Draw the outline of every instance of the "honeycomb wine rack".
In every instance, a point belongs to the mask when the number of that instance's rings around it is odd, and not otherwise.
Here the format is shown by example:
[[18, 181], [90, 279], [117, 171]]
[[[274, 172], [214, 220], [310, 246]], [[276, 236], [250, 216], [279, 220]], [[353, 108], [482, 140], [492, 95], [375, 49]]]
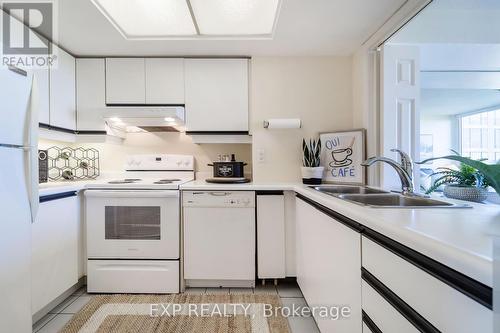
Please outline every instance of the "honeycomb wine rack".
[[48, 177], [51, 181], [55, 181], [63, 179], [70, 180], [75, 180], [94, 179], [98, 177], [100, 173], [99, 160], [99, 151], [93, 148], [88, 149], [82, 148], [73, 148], [67, 147], [61, 148], [55, 146], [47, 149], [48, 167]]

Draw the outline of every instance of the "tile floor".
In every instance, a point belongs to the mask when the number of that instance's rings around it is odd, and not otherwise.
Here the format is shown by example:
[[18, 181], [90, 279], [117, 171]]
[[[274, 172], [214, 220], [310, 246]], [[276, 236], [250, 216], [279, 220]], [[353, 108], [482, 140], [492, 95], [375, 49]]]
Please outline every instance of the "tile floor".
[[[92, 296], [86, 293], [85, 287], [80, 289], [57, 306], [33, 326], [33, 333], [58, 333], [72, 317], [76, 313], [90, 300]], [[275, 293], [279, 295], [284, 306], [305, 306], [306, 303], [300, 290], [295, 283], [281, 283], [276, 287], [270, 283], [263, 286], [259, 285], [255, 289], [235, 288], [188, 288], [185, 293], [192, 293], [196, 294], [205, 293], [246, 293], [250, 292], [257, 293]], [[320, 333], [313, 319], [304, 317], [288, 317], [291, 333]]]

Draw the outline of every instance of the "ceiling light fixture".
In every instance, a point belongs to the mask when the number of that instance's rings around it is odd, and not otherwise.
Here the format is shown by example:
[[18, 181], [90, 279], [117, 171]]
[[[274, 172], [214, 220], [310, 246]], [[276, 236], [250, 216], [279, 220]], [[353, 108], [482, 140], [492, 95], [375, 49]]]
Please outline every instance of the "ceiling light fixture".
[[91, 0], [94, 4], [102, 13], [126, 39], [154, 39], [169, 36], [192, 36], [197, 34], [188, 5], [185, 0]]
[[147, 0], [90, 0], [126, 39], [154, 40], [159, 39], [269, 39], [273, 37], [282, 0]]
[[264, 35], [272, 35], [280, 4], [280, 0], [213, 0], [209, 1], [205, 0], [187, 0], [190, 4], [201, 35], [228, 36], [240, 36], [251, 35], [255, 36]]

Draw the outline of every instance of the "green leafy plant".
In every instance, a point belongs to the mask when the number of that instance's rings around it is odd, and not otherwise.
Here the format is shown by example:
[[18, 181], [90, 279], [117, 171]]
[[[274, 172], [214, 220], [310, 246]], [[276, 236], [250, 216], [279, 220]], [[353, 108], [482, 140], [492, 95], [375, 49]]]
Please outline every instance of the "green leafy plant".
[[461, 164], [459, 171], [445, 168], [439, 168], [446, 170], [441, 170], [435, 173], [442, 175], [434, 183], [432, 187], [426, 191], [430, 193], [442, 185], [451, 183], [483, 187], [492, 186], [496, 192], [500, 194], [500, 164], [487, 164], [481, 161], [461, 156], [454, 151], [455, 155], [451, 155], [427, 159], [421, 162], [417, 162], [417, 164], [424, 164], [434, 160], [445, 159], [460, 162]]
[[443, 185], [450, 184], [454, 184], [464, 186], [487, 188], [489, 185], [483, 174], [467, 164], [461, 163], [459, 170], [455, 170], [450, 168], [445, 167], [441, 167], [437, 169], [438, 171], [434, 172], [429, 176], [439, 176], [433, 183], [430, 188], [426, 189], [426, 194], [429, 194], [435, 191]]
[[320, 139], [309, 139], [308, 143], [304, 138], [302, 143], [303, 155], [303, 167], [319, 167], [320, 165], [321, 143]]

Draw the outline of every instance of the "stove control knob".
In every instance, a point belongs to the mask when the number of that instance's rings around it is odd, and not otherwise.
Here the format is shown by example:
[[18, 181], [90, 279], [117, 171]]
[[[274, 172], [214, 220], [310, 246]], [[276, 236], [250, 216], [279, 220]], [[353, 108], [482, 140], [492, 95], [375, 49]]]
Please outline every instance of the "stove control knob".
[[243, 198], [243, 203], [246, 207], [247, 206], [250, 204], [250, 199], [249, 198], [245, 198], [244, 200]]

